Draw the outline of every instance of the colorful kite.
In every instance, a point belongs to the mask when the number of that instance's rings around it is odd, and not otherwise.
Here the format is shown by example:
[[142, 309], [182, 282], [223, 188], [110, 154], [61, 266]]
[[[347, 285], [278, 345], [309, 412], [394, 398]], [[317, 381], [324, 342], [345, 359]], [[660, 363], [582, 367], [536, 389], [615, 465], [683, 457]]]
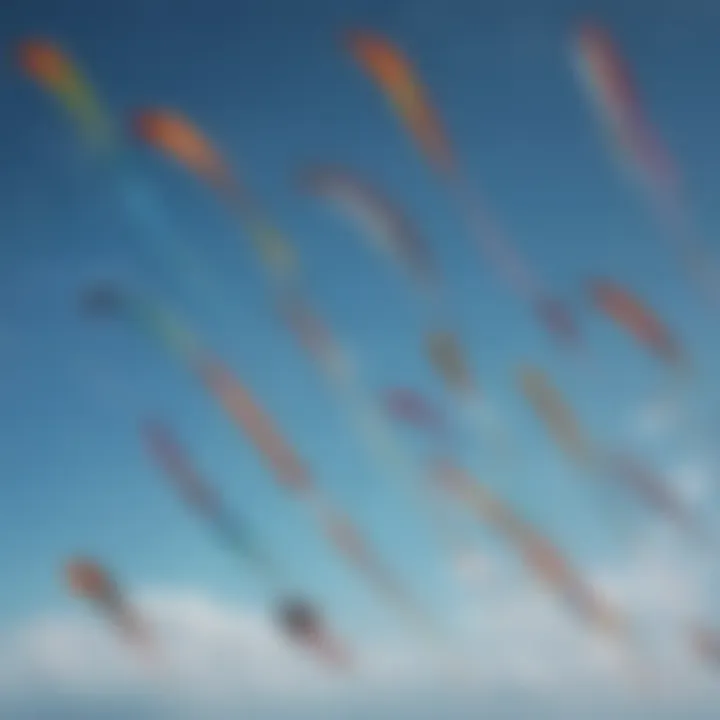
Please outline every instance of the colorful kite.
[[604, 464], [610, 477], [617, 479], [622, 487], [632, 493], [651, 509], [664, 516], [690, 535], [705, 540], [707, 536], [698, 519], [674, 489], [670, 483], [646, 465], [627, 453], [616, 453], [605, 457]]
[[356, 61], [380, 87], [396, 113], [437, 170], [451, 177], [456, 171], [457, 163], [448, 138], [441, 124], [439, 116], [432, 106], [427, 92], [416, 76], [415, 71], [406, 57], [386, 39], [377, 34], [363, 31], [351, 31], [345, 36], [346, 46]]
[[293, 249], [283, 235], [269, 220], [257, 199], [252, 196], [248, 188], [241, 185], [220, 153], [195, 125], [178, 113], [163, 109], [147, 109], [137, 113], [133, 122], [133, 128], [137, 137], [171, 158], [214, 188], [239, 217], [263, 263], [274, 279], [287, 283], [296, 271], [297, 260]]
[[655, 131], [646, 117], [628, 67], [607, 31], [596, 23], [583, 23], [574, 38], [575, 67], [581, 80], [598, 112], [609, 141], [618, 150], [618, 156], [652, 193], [655, 199], [664, 205], [675, 203], [679, 197], [679, 175]]
[[425, 294], [436, 292], [440, 283], [439, 272], [435, 266], [419, 230], [401, 208], [359, 176], [338, 166], [311, 166], [302, 171], [299, 183], [302, 189], [331, 202], [358, 223], [368, 241], [380, 252], [401, 266]]
[[118, 585], [106, 569], [92, 559], [78, 557], [73, 559], [66, 565], [65, 574], [67, 585], [73, 594], [94, 604], [120, 632], [127, 639], [133, 643], [148, 648], [150, 637], [147, 628], [136, 611], [128, 602]]
[[275, 577], [275, 563], [271, 562], [247, 529], [242, 521], [229, 512], [225, 504], [215, 490], [200, 473], [193, 461], [169, 427], [153, 420], [143, 422], [142, 435], [149, 454], [190, 507], [207, 521], [225, 547], [233, 553], [251, 562], [254, 568], [267, 580]]
[[680, 346], [669, 330], [655, 314], [627, 290], [610, 280], [598, 279], [590, 282], [589, 291], [594, 304], [617, 324], [628, 332], [639, 342], [667, 363], [676, 367], [682, 365], [684, 358]]
[[78, 124], [82, 132], [90, 142], [100, 149], [107, 151], [115, 149], [115, 133], [108, 115], [102, 106], [90, 84], [69, 55], [51, 41], [41, 38], [25, 40], [17, 47], [17, 61], [22, 71], [56, 97], [70, 115]]
[[573, 411], [556, 388], [552, 384], [550, 380], [540, 369], [528, 366], [521, 369], [519, 375], [520, 387], [526, 399], [544, 424], [554, 440], [565, 454], [575, 463], [584, 470], [595, 469], [597, 459], [597, 450], [583, 429]]

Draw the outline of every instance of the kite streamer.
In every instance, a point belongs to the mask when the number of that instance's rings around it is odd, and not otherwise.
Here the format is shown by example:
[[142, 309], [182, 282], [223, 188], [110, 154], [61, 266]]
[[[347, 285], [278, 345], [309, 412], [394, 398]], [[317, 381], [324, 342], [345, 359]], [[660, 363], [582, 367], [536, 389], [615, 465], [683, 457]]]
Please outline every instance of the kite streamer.
[[585, 432], [573, 411], [545, 374], [537, 368], [528, 366], [521, 369], [519, 377], [522, 392], [557, 444], [571, 461], [585, 471], [596, 467], [598, 453], [593, 443]]
[[474, 512], [483, 523], [487, 523], [503, 536], [515, 549], [534, 575], [547, 584], [582, 618], [591, 624], [611, 633], [624, 633], [627, 629], [626, 622], [619, 612], [604, 601], [584, 582], [579, 574], [548, 541], [517, 516], [497, 498], [465, 472], [448, 461], [440, 460], [435, 469], [438, 483], [453, 496]]
[[105, 568], [92, 559], [77, 557], [68, 562], [65, 568], [65, 577], [68, 587], [73, 594], [89, 601], [95, 605], [121, 633], [130, 643], [149, 649], [150, 637], [148, 629], [137, 612], [127, 600], [119, 585]]
[[305, 191], [329, 201], [350, 217], [364, 230], [363, 237], [381, 254], [402, 268], [422, 294], [432, 302], [437, 302], [436, 297], [440, 289], [440, 273], [433, 260], [419, 230], [402, 210], [376, 188], [356, 174], [337, 166], [316, 166], [306, 167], [300, 174], [299, 185]]
[[264, 579], [272, 579], [276, 575], [274, 561], [270, 561], [265, 552], [245, 526], [243, 522], [231, 513], [216, 491], [200, 473], [192, 459], [169, 427], [155, 420], [146, 420], [143, 424], [141, 430], [146, 447], [150, 455], [174, 486], [188, 506], [206, 520], [222, 543], [230, 552], [248, 560]]

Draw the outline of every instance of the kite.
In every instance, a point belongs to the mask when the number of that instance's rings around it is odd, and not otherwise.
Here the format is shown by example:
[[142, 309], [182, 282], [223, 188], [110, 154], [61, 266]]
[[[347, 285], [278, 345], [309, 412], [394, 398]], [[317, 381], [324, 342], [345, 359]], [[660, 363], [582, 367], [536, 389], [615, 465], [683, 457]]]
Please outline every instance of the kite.
[[467, 360], [457, 339], [450, 331], [437, 331], [429, 334], [426, 338], [426, 345], [428, 357], [435, 370], [444, 380], [448, 386], [463, 394], [473, 389], [474, 384]]
[[306, 602], [295, 598], [282, 601], [277, 610], [277, 619], [284, 632], [293, 640], [310, 647], [334, 665], [341, 668], [347, 668], [351, 662], [349, 654], [340, 642], [327, 631], [318, 612]]
[[255, 540], [240, 520], [231, 514], [216, 491], [202, 476], [190, 457], [169, 427], [154, 420], [144, 421], [141, 431], [146, 447], [150, 455], [187, 504], [208, 522], [225, 547], [235, 554], [250, 561], [256, 569], [266, 578], [273, 575], [274, 563], [270, 562]]
[[206, 388], [212, 393], [229, 416], [251, 439], [254, 445], [274, 470], [276, 478], [284, 485], [301, 491], [309, 489], [311, 483], [308, 472], [303, 462], [282, 437], [272, 420], [258, 404], [247, 389], [238, 381], [228, 368], [214, 358], [207, 357], [197, 365], [197, 372]]
[[669, 330], [654, 313], [628, 291], [611, 281], [597, 278], [591, 282], [589, 288], [590, 295], [596, 307], [603, 312], [617, 324], [628, 332], [640, 343], [670, 365], [678, 367], [683, 362], [683, 355], [679, 345]]
[[443, 417], [439, 410], [432, 405], [424, 396], [409, 388], [394, 388], [386, 392], [386, 404], [390, 416], [426, 433], [432, 436], [442, 436], [446, 431], [446, 425]]
[[574, 53], [575, 68], [581, 81], [598, 112], [609, 141], [615, 145], [620, 157], [642, 180], [661, 202], [675, 202], [679, 188], [678, 173], [655, 131], [645, 116], [638, 93], [628, 67], [607, 31], [595, 23], [585, 23], [579, 29], [574, 39]]
[[350, 31], [345, 38], [347, 48], [354, 58], [382, 89], [393, 108], [434, 166], [442, 173], [452, 175], [455, 171], [457, 163], [449, 141], [443, 128], [439, 117], [429, 100], [427, 91], [421, 84], [407, 58], [387, 40], [376, 34], [360, 31]]
[[287, 281], [296, 268], [297, 259], [292, 248], [279, 230], [273, 226], [256, 199], [251, 196], [249, 189], [241, 185], [220, 153], [195, 125], [178, 113], [163, 109], [147, 109], [136, 113], [132, 126], [136, 136], [171, 158], [208, 184], [224, 199], [241, 220], [264, 265], [276, 279]]
[[667, 481], [637, 459], [625, 453], [617, 453], [606, 457], [605, 466], [611, 476], [619, 479], [624, 487], [635, 494], [650, 508], [669, 519], [681, 529], [697, 537], [705, 538], [705, 534], [699, 525], [697, 519]]
[[133, 643], [147, 647], [150, 639], [147, 628], [135, 610], [128, 602], [118, 585], [106, 569], [92, 559], [78, 557], [73, 559], [66, 565], [65, 574], [67, 585], [73, 594], [94, 604], [120, 632], [125, 637]]
[[106, 151], [114, 149], [115, 139], [111, 121], [99, 101], [94, 90], [70, 56], [62, 49], [49, 40], [38, 38], [24, 41], [17, 48], [17, 62], [22, 71], [57, 98], [93, 145]]
[[340, 167], [330, 166], [311, 166], [301, 172], [299, 184], [303, 189], [331, 202], [358, 223], [375, 249], [401, 266], [423, 291], [430, 292], [439, 285], [439, 274], [418, 229], [406, 214], [388, 198], [362, 178]]
[[590, 469], [596, 466], [597, 454], [590, 439], [585, 433], [573, 411], [556, 388], [552, 384], [547, 376], [539, 369], [532, 367], [521, 368], [519, 376], [521, 390], [534, 411], [543, 422], [556, 443], [570, 459], [584, 469]]
[[325, 378], [332, 382], [337, 393], [339, 388], [344, 388], [357, 382], [357, 368], [347, 350], [337, 341], [330, 328], [300, 296], [281, 296], [278, 308], [280, 314], [290, 331], [302, 347], [310, 356]]

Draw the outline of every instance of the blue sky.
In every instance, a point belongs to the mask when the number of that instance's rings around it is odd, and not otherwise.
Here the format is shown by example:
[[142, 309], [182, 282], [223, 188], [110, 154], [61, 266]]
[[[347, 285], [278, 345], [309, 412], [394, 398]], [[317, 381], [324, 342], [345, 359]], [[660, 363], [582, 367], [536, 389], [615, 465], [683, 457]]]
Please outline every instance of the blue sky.
[[[25, 35], [46, 35], [63, 43], [81, 63], [120, 122], [136, 106], [167, 105], [189, 114], [221, 147], [241, 175], [258, 191], [299, 248], [315, 302], [360, 355], [372, 388], [411, 384], [441, 400], [443, 392], [418, 353], [422, 319], [403, 279], [373, 255], [344, 221], [295, 190], [292, 177], [306, 161], [335, 161], [362, 172], [402, 203], [422, 228], [449, 281], [450, 298], [485, 394], [506, 414], [521, 447], [520, 470], [510, 479], [486, 478], [565, 546], [581, 564], [623, 555], [623, 544], [592, 511], [593, 497], [539, 429], [512, 382], [516, 364], [529, 360], [550, 371], [598, 436], [609, 442], [623, 442], [629, 413], [666, 383], [662, 369], [589, 308], [581, 287], [587, 274], [607, 274], [633, 288], [679, 331], [702, 372], [696, 394], [713, 413], [712, 367], [719, 356], [712, 315], [696, 299], [608, 156], [571, 72], [567, 41], [574, 23], [590, 15], [609, 25], [634, 68], [648, 108], [685, 172], [695, 213], [712, 242], [720, 220], [716, 200], [720, 147], [714, 140], [720, 117], [716, 86], [720, 13], [711, 2], [429, 2], [285, 1], [251, 2], [130, 0], [122, 3], [9, 1], [0, 8], [0, 45], [7, 52]], [[11, 626], [34, 614], [71, 608], [57, 571], [64, 557], [79, 550], [101, 556], [131, 586], [161, 585], [202, 588], [249, 606], [265, 603], [266, 591], [227, 558], [173, 496], [142, 452], [136, 424], [148, 412], [171, 422], [211, 478], [274, 552], [293, 568], [291, 582], [324, 602], [334, 619], [351, 637], [389, 620], [362, 584], [326, 547], [299, 505], [276, 488], [254, 453], [178, 363], [123, 326], [89, 322], [77, 313], [77, 292], [85, 283], [109, 275], [149, 289], [181, 312], [250, 385], [315, 471], [319, 482], [345, 506], [405, 579], [445, 617], [457, 599], [432, 533], [366, 456], [322, 382], [273, 318], [261, 272], [243, 238], [210, 192], [159, 158], [139, 148], [134, 169], [151, 205], [147, 215], [129, 216], [112, 169], [102, 168], [52, 101], [5, 63], [0, 71], [0, 199], [0, 429], [0, 566], [3, 570], [0, 624]], [[487, 269], [439, 182], [424, 165], [375, 89], [340, 50], [338, 35], [350, 25], [386, 32], [410, 53], [430, 88], [469, 175], [480, 185], [502, 223], [555, 292], [576, 305], [593, 362], [591, 369], [548, 344], [526, 309]], [[181, 242], [203, 257], [214, 286], [211, 294], [196, 293], [193, 278], [177, 274], [172, 253], [152, 254], [152, 242]], [[659, 464], [674, 459], [675, 445], [665, 445], [652, 459]]]

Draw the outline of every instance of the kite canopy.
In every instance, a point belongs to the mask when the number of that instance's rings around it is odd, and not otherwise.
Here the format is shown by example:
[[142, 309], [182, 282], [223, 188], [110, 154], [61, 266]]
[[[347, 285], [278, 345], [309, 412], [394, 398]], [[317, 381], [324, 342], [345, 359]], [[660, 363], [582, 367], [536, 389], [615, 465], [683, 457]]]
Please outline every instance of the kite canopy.
[[99, 100], [93, 88], [67, 53], [57, 45], [48, 40], [35, 38], [21, 43], [16, 50], [16, 61], [21, 71], [49, 93], [54, 96], [74, 120], [85, 138], [99, 149], [114, 151], [118, 149], [112, 122]]
[[451, 147], [442, 127], [440, 120], [410, 62], [401, 50], [381, 35], [353, 29], [345, 34], [345, 47], [361, 68], [365, 70], [383, 91], [400, 118], [431, 163], [441, 172], [448, 175], [453, 173], [455, 164]]
[[67, 81], [72, 73], [72, 66], [63, 52], [51, 42], [43, 39], [30, 39], [23, 42], [17, 47], [16, 54], [17, 60], [22, 70], [35, 79], [50, 87], [56, 87]]
[[672, 364], [677, 364], [681, 358], [680, 348], [669, 330], [655, 313], [630, 292], [614, 282], [604, 279], [594, 279], [589, 284], [589, 292], [595, 306], [618, 325], [634, 337], [637, 342], [649, 349], [662, 359]]
[[231, 175], [217, 150], [195, 125], [178, 113], [165, 109], [144, 109], [137, 112], [132, 121], [132, 128], [135, 135], [157, 149], [165, 153], [184, 166], [214, 184], [221, 186], [232, 185]]

